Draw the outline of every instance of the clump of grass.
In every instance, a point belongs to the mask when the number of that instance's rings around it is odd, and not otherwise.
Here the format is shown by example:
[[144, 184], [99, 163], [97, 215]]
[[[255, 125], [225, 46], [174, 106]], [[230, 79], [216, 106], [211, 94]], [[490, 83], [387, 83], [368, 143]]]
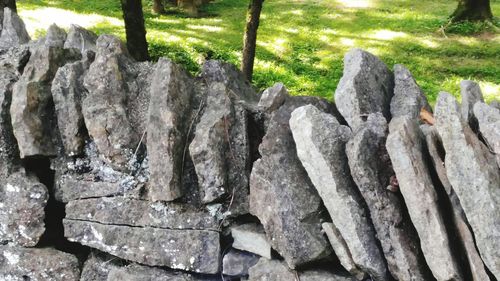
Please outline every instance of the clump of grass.
[[468, 36], [471, 35], [475, 35], [487, 32], [500, 32], [500, 18], [495, 18], [491, 21], [483, 21], [477, 22], [465, 21], [454, 23], [450, 23], [446, 25], [444, 29], [446, 33], [455, 34]]

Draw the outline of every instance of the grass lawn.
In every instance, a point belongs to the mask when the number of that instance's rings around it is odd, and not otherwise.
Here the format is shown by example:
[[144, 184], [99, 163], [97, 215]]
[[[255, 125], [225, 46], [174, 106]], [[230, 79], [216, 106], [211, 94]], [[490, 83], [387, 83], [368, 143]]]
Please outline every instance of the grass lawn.
[[[480, 82], [487, 101], [500, 98], [500, 35], [491, 31], [468, 36], [444, 33], [439, 30], [456, 6], [456, 1], [445, 0], [269, 0], [265, 1], [259, 32], [254, 82], [261, 89], [280, 81], [285, 83], [293, 95], [315, 95], [331, 98], [342, 73], [342, 59], [345, 52], [354, 47], [362, 48], [377, 55], [391, 67], [396, 63], [404, 64], [409, 68], [430, 99], [434, 101], [439, 91], [446, 90], [458, 96], [460, 80], [470, 79]], [[188, 18], [179, 13], [157, 16], [150, 13], [151, 2], [147, 0], [144, 5], [150, 52], [153, 57], [166, 56], [182, 64], [193, 73], [199, 71], [199, 65], [206, 58], [220, 59], [239, 64], [241, 55], [242, 37], [248, 0], [216, 0], [204, 8], [205, 16], [198, 18]], [[99, 33], [111, 33], [125, 38], [119, 0], [18, 0], [18, 8], [32, 36], [40, 36], [52, 21], [63, 27], [76, 23]], [[493, 14], [500, 17], [500, 1], [492, 1]], [[473, 27], [463, 25], [459, 30], [463, 33]]]

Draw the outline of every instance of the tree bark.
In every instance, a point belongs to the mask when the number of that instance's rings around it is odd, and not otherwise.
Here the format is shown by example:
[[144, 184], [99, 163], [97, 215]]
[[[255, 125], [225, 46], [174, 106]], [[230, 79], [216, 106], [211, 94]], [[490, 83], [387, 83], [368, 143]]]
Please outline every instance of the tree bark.
[[132, 57], [139, 61], [144, 61], [149, 60], [148, 48], [148, 44], [146, 40], [146, 32], [145, 27], [141, 0], [121, 0], [121, 4], [122, 8], [125, 25], [126, 32], [127, 46], [128, 50]]
[[1, 8], [7, 7], [11, 9], [13, 11], [17, 13], [17, 9], [16, 0], [1, 0]]
[[264, 0], [251, 0], [248, 8], [247, 17], [246, 27], [244, 36], [243, 51], [241, 70], [249, 82], [253, 81], [252, 80], [254, 63], [256, 48], [257, 33], [259, 25], [261, 12]]
[[164, 14], [165, 12], [165, 8], [163, 2], [163, 0], [153, 0], [153, 9], [152, 7], [153, 13], [158, 14]]
[[490, 0], [459, 0], [457, 8], [451, 16], [452, 22], [467, 21], [480, 21], [491, 20], [493, 17], [491, 8], [490, 4]]

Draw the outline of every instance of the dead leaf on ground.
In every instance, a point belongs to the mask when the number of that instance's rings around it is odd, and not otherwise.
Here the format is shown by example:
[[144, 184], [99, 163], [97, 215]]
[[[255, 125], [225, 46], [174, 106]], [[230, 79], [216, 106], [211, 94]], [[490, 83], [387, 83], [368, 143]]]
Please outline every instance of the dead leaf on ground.
[[435, 121], [433, 114], [425, 109], [426, 108], [422, 108], [420, 112], [420, 119], [427, 124], [432, 125], [434, 125]]

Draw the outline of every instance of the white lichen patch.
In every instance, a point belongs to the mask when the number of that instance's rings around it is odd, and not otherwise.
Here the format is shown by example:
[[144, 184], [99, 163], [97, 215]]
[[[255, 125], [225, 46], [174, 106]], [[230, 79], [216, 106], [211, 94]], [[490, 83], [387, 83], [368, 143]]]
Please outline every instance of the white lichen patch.
[[19, 261], [19, 256], [17, 254], [11, 253], [7, 251], [5, 251], [3, 255], [7, 260], [7, 261], [10, 265], [14, 265], [18, 263]]
[[18, 186], [10, 185], [12, 184], [8, 183], [6, 185], [6, 191], [11, 192], [19, 192], [20, 190]]

